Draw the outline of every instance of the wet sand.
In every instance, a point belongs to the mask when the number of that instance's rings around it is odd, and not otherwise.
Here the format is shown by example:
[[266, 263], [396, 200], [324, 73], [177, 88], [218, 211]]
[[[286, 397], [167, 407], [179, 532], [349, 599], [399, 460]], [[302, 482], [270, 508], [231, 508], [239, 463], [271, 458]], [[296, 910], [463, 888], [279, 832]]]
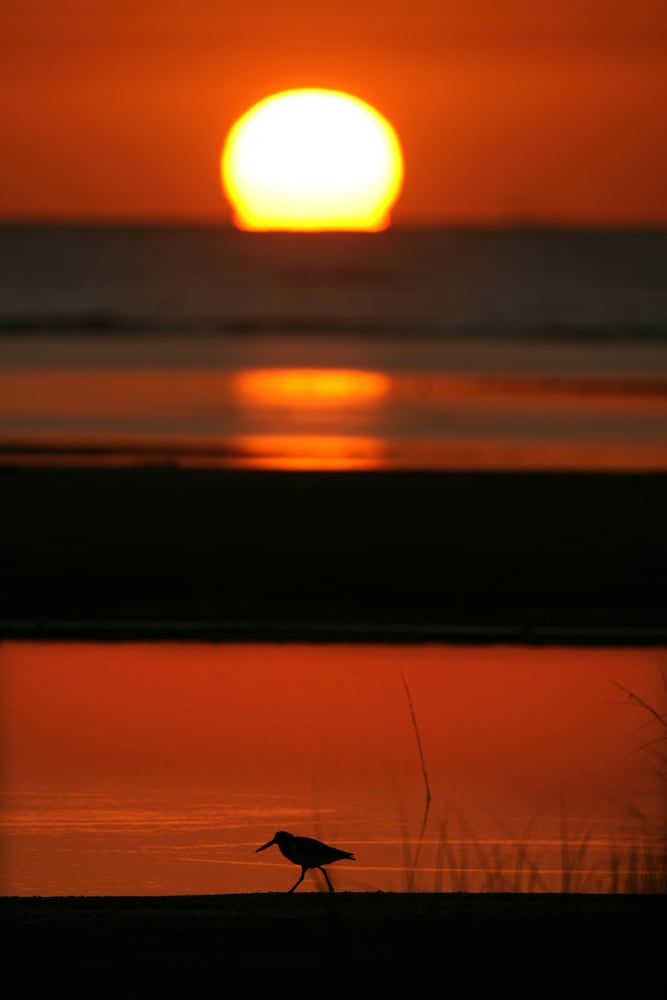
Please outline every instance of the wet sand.
[[284, 894], [146, 898], [0, 898], [0, 917], [5, 955], [5, 979], [11, 983], [15, 972], [23, 989], [40, 984], [50, 995], [123, 996], [201, 996], [227, 988], [246, 992], [254, 975], [262, 976], [271, 995], [334, 996], [343, 991], [375, 995], [380, 986], [394, 993], [426, 989], [458, 996], [606, 996], [651, 997], [660, 990], [664, 975], [663, 942], [667, 896], [389, 894], [335, 893]]
[[421, 637], [457, 641], [664, 642], [667, 635], [667, 531], [667, 474], [347, 472], [343, 473], [189, 470], [174, 468], [22, 468], [0, 467], [0, 630], [4, 636], [45, 637], [255, 639], [305, 638], [403, 641]]

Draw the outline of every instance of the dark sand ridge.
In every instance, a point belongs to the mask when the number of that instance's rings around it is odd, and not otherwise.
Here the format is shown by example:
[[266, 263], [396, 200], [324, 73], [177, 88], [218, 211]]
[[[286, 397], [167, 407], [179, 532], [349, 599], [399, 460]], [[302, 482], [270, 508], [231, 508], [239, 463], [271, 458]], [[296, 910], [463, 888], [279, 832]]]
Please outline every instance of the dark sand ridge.
[[81, 469], [1, 467], [0, 478], [0, 635], [30, 637], [343, 638], [397, 641], [421, 636], [464, 641], [664, 642], [667, 635], [667, 474], [499, 473], [317, 473], [193, 470], [170, 468]]

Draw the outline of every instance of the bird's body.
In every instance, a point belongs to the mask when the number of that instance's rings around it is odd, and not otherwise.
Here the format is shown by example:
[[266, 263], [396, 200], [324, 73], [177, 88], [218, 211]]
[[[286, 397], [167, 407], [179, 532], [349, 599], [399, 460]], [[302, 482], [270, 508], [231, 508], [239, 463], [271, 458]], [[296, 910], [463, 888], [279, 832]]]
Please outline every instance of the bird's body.
[[304, 878], [307, 870], [311, 868], [318, 868], [324, 875], [331, 893], [335, 890], [323, 866], [341, 860], [356, 860], [353, 853], [339, 849], [312, 838], [304, 837], [297, 837], [285, 831], [278, 831], [272, 839], [257, 849], [256, 853], [276, 844], [281, 852], [290, 862], [301, 866], [301, 876], [288, 892], [293, 892]]

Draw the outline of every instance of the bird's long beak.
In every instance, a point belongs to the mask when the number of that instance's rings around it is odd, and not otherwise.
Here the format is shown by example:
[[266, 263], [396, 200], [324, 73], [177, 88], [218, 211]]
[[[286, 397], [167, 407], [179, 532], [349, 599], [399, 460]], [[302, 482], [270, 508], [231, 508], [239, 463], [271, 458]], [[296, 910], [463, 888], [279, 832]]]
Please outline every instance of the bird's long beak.
[[262, 851], [276, 843], [275, 838], [274, 838], [269, 841], [260, 847], [256, 849], [256, 853]]

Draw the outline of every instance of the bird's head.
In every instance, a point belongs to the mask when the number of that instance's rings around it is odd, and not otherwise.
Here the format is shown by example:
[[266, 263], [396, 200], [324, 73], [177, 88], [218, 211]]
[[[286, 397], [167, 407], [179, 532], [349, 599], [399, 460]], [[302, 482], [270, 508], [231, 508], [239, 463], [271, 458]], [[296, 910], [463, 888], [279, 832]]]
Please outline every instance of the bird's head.
[[293, 840], [293, 835], [285, 831], [278, 831], [271, 840], [260, 847], [256, 849], [256, 853], [260, 852], [273, 845], [276, 844], [280, 847], [284, 846]]

